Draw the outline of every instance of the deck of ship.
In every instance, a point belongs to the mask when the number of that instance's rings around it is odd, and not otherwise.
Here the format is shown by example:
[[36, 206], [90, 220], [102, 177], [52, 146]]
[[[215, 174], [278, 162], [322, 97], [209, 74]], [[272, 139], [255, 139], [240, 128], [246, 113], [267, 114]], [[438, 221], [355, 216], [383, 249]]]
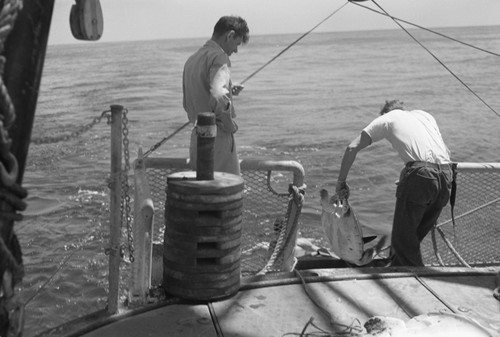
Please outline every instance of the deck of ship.
[[477, 336], [500, 336], [500, 302], [493, 295], [500, 267], [484, 268], [399, 268], [317, 269], [300, 271], [302, 278], [295, 273], [278, 273], [242, 279], [241, 289], [236, 295], [221, 301], [206, 303], [188, 303], [182, 302], [157, 304], [138, 310], [128, 310], [117, 315], [98, 318], [94, 316], [59, 328], [51, 336], [58, 334], [92, 336], [204, 336], [208, 337], [225, 336], [283, 336], [310, 333], [316, 329], [310, 322], [323, 329], [338, 333], [346, 332], [349, 327], [361, 327], [372, 316], [384, 316], [396, 318], [406, 321], [416, 316], [430, 313], [458, 315], [474, 322], [471, 327], [481, 333]]

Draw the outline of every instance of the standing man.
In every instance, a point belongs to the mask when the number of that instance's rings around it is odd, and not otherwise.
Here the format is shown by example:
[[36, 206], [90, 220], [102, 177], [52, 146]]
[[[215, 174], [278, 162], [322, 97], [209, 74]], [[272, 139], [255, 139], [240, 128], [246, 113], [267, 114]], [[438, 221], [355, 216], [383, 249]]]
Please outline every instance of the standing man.
[[[184, 67], [183, 78], [183, 105], [190, 122], [196, 125], [198, 113], [207, 112], [214, 112], [216, 117], [217, 131], [214, 149], [214, 171], [226, 172], [239, 175], [240, 170], [234, 135], [238, 128], [233, 120], [236, 116], [231, 96], [236, 95], [244, 88], [240, 85], [232, 84], [230, 77], [231, 64], [229, 56], [238, 52], [238, 46], [247, 43], [249, 39], [249, 31], [246, 21], [240, 17], [234, 16], [223, 16], [215, 25], [211, 39], [187, 60]], [[191, 133], [190, 154], [190, 161], [193, 168], [196, 166], [197, 146], [196, 126]]]
[[419, 110], [408, 111], [404, 109], [404, 103], [398, 100], [386, 101], [378, 117], [362, 130], [361, 134], [350, 143], [346, 149], [343, 157], [336, 187], [336, 191], [339, 197], [345, 199], [349, 197], [349, 188], [346, 182], [346, 178], [358, 152], [373, 143], [385, 138], [390, 142], [401, 158], [405, 165], [401, 172], [397, 189], [391, 243], [391, 266], [423, 266], [420, 248], [420, 243], [435, 224], [443, 208], [449, 200], [453, 174], [450, 159], [449, 151], [443, 140], [435, 120], [429, 113]]

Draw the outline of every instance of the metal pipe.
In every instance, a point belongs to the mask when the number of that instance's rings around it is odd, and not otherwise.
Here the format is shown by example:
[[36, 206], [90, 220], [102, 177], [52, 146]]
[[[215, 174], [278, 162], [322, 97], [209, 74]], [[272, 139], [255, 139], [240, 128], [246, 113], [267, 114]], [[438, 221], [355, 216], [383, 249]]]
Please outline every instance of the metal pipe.
[[198, 113], [196, 131], [197, 129], [197, 151], [196, 172], [197, 170], [196, 180], [214, 180], [214, 147], [217, 131], [215, 114], [210, 112]]

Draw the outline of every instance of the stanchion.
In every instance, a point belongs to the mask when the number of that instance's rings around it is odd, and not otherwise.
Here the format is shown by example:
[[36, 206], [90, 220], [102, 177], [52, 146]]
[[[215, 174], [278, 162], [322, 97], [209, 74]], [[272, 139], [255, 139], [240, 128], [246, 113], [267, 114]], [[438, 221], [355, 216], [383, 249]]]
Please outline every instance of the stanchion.
[[109, 285], [108, 306], [107, 310], [111, 314], [117, 313], [118, 309], [119, 277], [119, 270], [121, 259], [120, 253], [121, 223], [121, 210], [120, 208], [121, 200], [122, 148], [122, 120], [123, 106], [119, 105], [111, 105], [111, 173], [110, 196], [110, 235], [109, 258], [109, 274], [108, 279]]

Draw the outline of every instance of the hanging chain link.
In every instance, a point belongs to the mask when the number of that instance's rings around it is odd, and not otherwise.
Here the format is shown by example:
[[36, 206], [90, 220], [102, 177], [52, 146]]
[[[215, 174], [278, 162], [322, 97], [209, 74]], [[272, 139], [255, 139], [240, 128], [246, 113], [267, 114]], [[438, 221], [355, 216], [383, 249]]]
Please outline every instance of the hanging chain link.
[[128, 120], [127, 116], [128, 110], [124, 108], [123, 112], [122, 123], [123, 142], [124, 164], [125, 166], [122, 172], [122, 187], [121, 185], [122, 193], [121, 204], [122, 224], [125, 223], [126, 225], [128, 245], [129, 257], [130, 262], [134, 262], [134, 252], [132, 232], [132, 224], [130, 203], [130, 199], [128, 179], [128, 174], [130, 170], [130, 160], [129, 145], [128, 132], [129, 134], [128, 125]]
[[108, 124], [110, 124], [110, 120], [111, 116], [106, 114], [110, 111], [109, 110], [102, 112], [101, 116], [96, 117], [89, 123], [80, 127], [76, 130], [69, 134], [65, 134], [57, 136], [46, 136], [38, 138], [32, 138], [31, 142], [38, 145], [40, 144], [44, 144], [57, 143], [63, 141], [67, 141], [79, 137], [82, 133], [86, 132], [96, 125], [100, 123], [103, 117], [107, 116], [108, 120]]
[[[122, 137], [124, 160], [124, 168], [121, 173], [122, 177], [121, 181], [121, 204], [120, 202], [122, 224], [126, 224], [127, 238], [128, 243], [126, 248], [129, 252], [130, 263], [134, 261], [134, 251], [132, 231], [132, 224], [130, 189], [128, 181], [128, 174], [130, 170], [130, 155], [128, 134], [129, 134], [127, 114], [128, 110], [124, 108], [122, 119]], [[70, 134], [52, 137], [48, 136], [41, 138], [32, 140], [33, 143], [38, 144], [42, 144], [55, 143], [72, 139], [79, 136], [101, 122], [104, 117], [108, 118], [106, 123], [110, 126], [112, 117], [110, 113], [112, 110], [104, 110], [100, 116], [96, 117], [89, 123], [80, 127], [75, 131]]]

